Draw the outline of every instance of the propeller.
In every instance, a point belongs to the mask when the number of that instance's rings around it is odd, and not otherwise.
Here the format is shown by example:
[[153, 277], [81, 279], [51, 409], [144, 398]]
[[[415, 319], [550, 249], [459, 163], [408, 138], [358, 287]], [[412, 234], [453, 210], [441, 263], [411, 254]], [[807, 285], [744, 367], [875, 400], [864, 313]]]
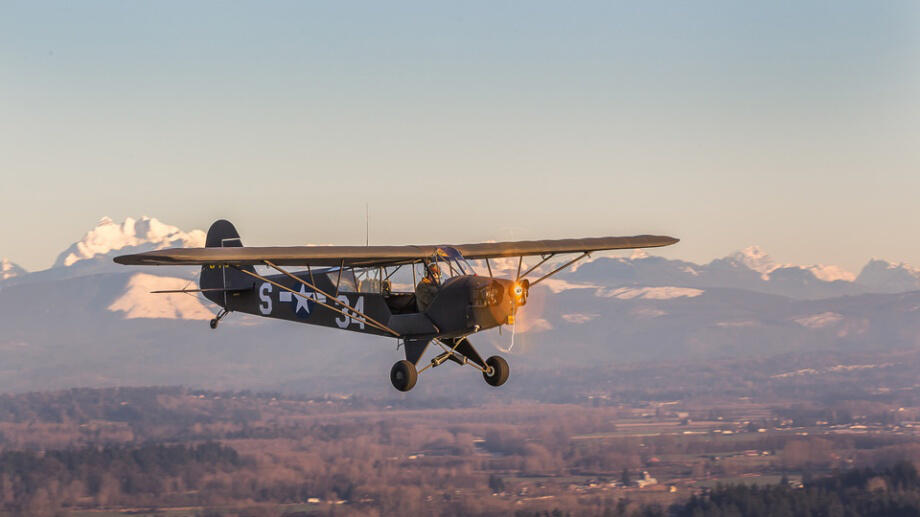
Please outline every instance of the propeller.
[[[515, 286], [511, 289], [513, 289], [511, 300], [512, 309], [511, 313], [512, 319], [512, 330], [509, 347], [505, 349], [499, 346], [496, 347], [504, 353], [511, 353], [515, 343], [516, 327], [517, 318], [516, 314], [518, 306], [516, 302], [518, 298], [526, 301], [526, 286], [522, 286], [522, 284], [516, 282]], [[521, 289], [521, 293], [517, 293], [517, 289]], [[523, 281], [527, 284], [527, 279]]]
[[496, 347], [500, 351], [504, 353], [511, 353], [514, 346], [516, 329], [516, 318], [514, 318], [512, 325], [512, 332], [510, 340], [510, 346], [506, 349], [500, 346], [496, 345]]
[[[511, 308], [512, 330], [510, 341], [508, 348], [496, 347], [501, 351], [505, 353], [510, 353], [514, 346], [516, 333], [517, 311], [518, 307], [525, 305], [529, 294], [530, 283], [528, 279], [521, 279], [522, 268], [523, 264], [523, 257], [519, 258], [514, 283], [510, 289]], [[528, 269], [527, 273], [531, 272]]]
[[[505, 353], [511, 353], [514, 347], [516, 334], [517, 312], [518, 308], [526, 304], [529, 293], [530, 281], [522, 277], [531, 272], [534, 268], [527, 269], [522, 276], [523, 261], [523, 257], [520, 257], [517, 266], [514, 283], [510, 288], [508, 293], [511, 301], [511, 311], [512, 331], [509, 345], [507, 349], [500, 346], [496, 346], [499, 350]], [[498, 331], [501, 333], [501, 326]]]
[[516, 317], [512, 325], [512, 331], [510, 343], [507, 353], [510, 353], [514, 346], [514, 342], [516, 331], [516, 322], [517, 320]]

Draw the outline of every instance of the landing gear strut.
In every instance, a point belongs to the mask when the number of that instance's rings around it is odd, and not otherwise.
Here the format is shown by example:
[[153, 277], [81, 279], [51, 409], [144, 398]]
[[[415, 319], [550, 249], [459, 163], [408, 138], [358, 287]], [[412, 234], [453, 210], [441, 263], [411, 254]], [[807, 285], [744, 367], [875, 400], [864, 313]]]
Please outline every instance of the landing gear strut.
[[209, 325], [211, 329], [216, 329], [221, 319], [231, 312], [225, 309], [221, 309], [216, 317], [210, 320]]
[[506, 361], [501, 356], [492, 356], [484, 361], [466, 337], [446, 339], [433, 339], [434, 343], [441, 347], [443, 352], [432, 359], [429, 364], [420, 369], [415, 368], [429, 343], [427, 340], [405, 340], [405, 346], [406, 360], [402, 360], [393, 365], [390, 374], [391, 382], [396, 389], [403, 392], [411, 390], [417, 382], [417, 377], [427, 369], [439, 366], [449, 360], [461, 365], [469, 365], [480, 371], [488, 384], [497, 387], [503, 385], [508, 379], [510, 370]]
[[397, 390], [405, 392], [411, 390], [417, 382], [418, 372], [416, 366], [427, 348], [430, 340], [426, 339], [406, 339], [403, 344], [406, 356], [406, 360], [402, 360], [395, 363], [391, 369], [390, 376], [391, 383]]

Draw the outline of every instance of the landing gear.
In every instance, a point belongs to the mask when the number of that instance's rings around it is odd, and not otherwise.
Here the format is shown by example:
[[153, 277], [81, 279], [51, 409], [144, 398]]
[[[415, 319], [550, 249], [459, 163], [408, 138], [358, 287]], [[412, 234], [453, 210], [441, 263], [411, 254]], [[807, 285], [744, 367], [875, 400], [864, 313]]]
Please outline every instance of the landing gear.
[[217, 329], [220, 320], [224, 318], [230, 311], [225, 309], [221, 309], [216, 317], [209, 321], [209, 325], [211, 329]]
[[496, 387], [503, 385], [507, 380], [509, 376], [510, 370], [506, 361], [501, 356], [491, 356], [486, 361], [488, 368], [483, 372], [483, 376], [486, 382], [490, 385]]
[[400, 360], [391, 367], [390, 378], [391, 382], [398, 391], [406, 392], [412, 389], [416, 383], [418, 374], [415, 365], [411, 362], [407, 360]]
[[418, 375], [430, 368], [437, 367], [448, 361], [454, 362], [460, 365], [468, 365], [480, 371], [488, 384], [498, 387], [504, 384], [509, 376], [509, 367], [506, 361], [500, 356], [493, 356], [486, 360], [481, 357], [466, 337], [458, 338], [437, 338], [432, 341], [444, 351], [432, 359], [430, 363], [418, 370], [416, 366], [428, 345], [429, 340], [405, 340], [405, 346], [406, 360], [399, 361], [392, 367], [390, 376], [393, 386], [400, 391], [409, 391], [416, 383]]

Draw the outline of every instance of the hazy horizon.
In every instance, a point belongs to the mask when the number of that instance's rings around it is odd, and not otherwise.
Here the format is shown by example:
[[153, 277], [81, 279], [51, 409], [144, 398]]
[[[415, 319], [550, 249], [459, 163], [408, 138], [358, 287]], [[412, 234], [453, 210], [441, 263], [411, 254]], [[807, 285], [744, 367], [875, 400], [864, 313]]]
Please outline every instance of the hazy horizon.
[[[645, 254], [653, 256], [662, 256], [673, 259], [684, 260], [698, 264], [703, 265], [717, 259], [721, 259], [736, 253], [747, 253], [752, 247], [755, 255], [759, 252], [765, 253], [777, 265], [798, 265], [802, 266], [815, 265], [835, 266], [857, 276], [864, 265], [875, 259], [890, 260], [886, 257], [872, 256], [853, 270], [839, 265], [827, 262], [818, 262], [811, 264], [795, 264], [788, 261], [755, 243], [736, 247], [706, 259], [695, 261], [682, 257], [680, 253], [673, 252], [674, 246], [636, 250], [608, 251], [596, 252], [592, 254], [592, 258], [607, 257], [632, 257], [638, 254]], [[29, 272], [43, 271], [55, 267], [54, 261], [68, 251], [72, 245], [86, 239], [89, 233], [107, 220], [121, 227], [126, 223], [125, 219], [117, 220], [107, 216], [102, 216], [83, 234], [65, 243], [61, 243], [60, 249], [54, 253], [49, 260], [44, 260], [42, 265], [31, 269], [24, 264], [11, 260], [7, 255], [0, 255], [0, 260], [9, 260], [13, 263], [24, 268]], [[299, 242], [291, 240], [286, 240], [282, 242], [255, 242], [244, 235], [244, 245], [303, 245], [364, 244], [365, 235], [363, 233], [359, 242], [332, 243], [328, 242]], [[174, 226], [170, 221], [144, 214], [125, 217], [138, 221], [146, 217], [156, 220], [168, 226]], [[194, 231], [206, 232], [210, 224], [199, 227], [189, 228], [176, 227], [181, 231], [187, 234]], [[413, 242], [402, 242], [394, 244], [440, 244], [433, 241], [429, 243]], [[115, 249], [119, 249], [125, 243], [118, 243]], [[104, 253], [100, 252], [96, 253], [113, 255], [112, 251]], [[384, 245], [393, 243], [375, 242], [374, 243]], [[508, 238], [516, 238], [512, 233]], [[453, 244], [465, 244], [458, 241]]]

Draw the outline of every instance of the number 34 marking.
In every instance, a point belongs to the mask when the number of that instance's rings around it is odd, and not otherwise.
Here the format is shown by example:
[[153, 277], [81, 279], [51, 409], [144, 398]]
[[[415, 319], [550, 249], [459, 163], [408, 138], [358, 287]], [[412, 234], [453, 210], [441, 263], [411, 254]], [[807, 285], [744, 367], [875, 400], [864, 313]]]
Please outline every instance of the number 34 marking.
[[[363, 319], [359, 317], [357, 319], [350, 316], [341, 316], [335, 320], [336, 324], [341, 328], [346, 328], [353, 323], [358, 325], [361, 330], [364, 330], [365, 326]], [[359, 295], [357, 301], [353, 307], [354, 311], [358, 313], [364, 313], [364, 297]], [[339, 295], [337, 298], [341, 303], [347, 306], [352, 306], [347, 296], [343, 295]], [[345, 314], [352, 314], [352, 311], [344, 307], [340, 307]]]

